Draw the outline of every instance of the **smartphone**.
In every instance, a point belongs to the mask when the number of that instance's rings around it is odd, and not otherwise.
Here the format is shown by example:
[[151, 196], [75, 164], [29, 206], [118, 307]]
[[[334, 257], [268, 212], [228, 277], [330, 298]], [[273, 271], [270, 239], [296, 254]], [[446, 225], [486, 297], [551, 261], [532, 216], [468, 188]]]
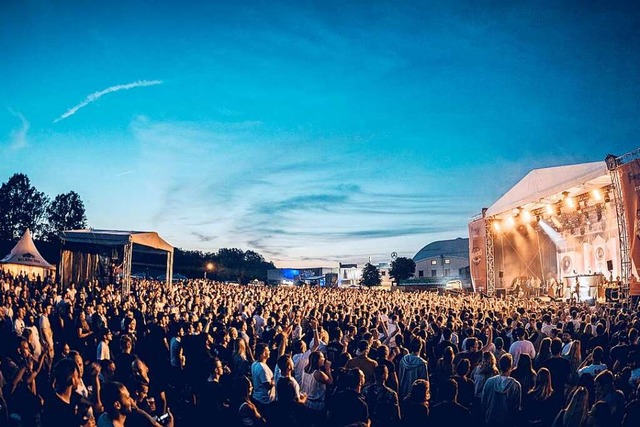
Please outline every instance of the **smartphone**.
[[169, 422], [169, 418], [170, 414], [168, 413], [166, 413], [158, 417], [157, 418], [157, 422], [159, 422], [161, 424], [165, 425]]

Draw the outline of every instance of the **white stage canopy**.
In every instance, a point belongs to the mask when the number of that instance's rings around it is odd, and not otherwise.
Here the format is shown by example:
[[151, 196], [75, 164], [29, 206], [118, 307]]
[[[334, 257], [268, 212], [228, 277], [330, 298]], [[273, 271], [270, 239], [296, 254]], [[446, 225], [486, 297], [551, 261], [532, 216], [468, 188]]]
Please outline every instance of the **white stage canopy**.
[[593, 189], [604, 187], [611, 184], [611, 178], [604, 161], [536, 169], [531, 171], [513, 187], [492, 205], [487, 209], [485, 217], [493, 217], [521, 207], [531, 210], [542, 207], [546, 204], [556, 202], [562, 198], [562, 193], [566, 191], [570, 197], [587, 192]]

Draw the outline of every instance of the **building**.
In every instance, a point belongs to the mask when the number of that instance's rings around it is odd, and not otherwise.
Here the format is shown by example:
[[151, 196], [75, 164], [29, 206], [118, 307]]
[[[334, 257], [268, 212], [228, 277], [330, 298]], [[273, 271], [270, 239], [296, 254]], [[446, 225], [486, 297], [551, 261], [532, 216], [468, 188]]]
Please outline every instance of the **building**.
[[439, 287], [456, 287], [469, 288], [471, 283], [470, 276], [469, 247], [469, 238], [457, 238], [455, 239], [432, 242], [424, 247], [413, 257], [416, 267], [413, 279], [400, 284], [408, 285], [423, 285]]
[[[358, 266], [357, 264], [341, 263], [340, 262], [338, 276], [338, 286], [342, 287], [359, 286], [364, 266]], [[382, 263], [372, 264], [379, 270], [381, 282], [380, 286], [384, 288], [391, 288], [391, 278], [389, 274], [390, 268], [389, 263], [380, 262]]]
[[[287, 268], [271, 269], [267, 271], [267, 284], [272, 285], [299, 285], [303, 284], [324, 286], [355, 287], [360, 286], [360, 282], [364, 265], [360, 267], [358, 264], [346, 263], [340, 263], [338, 269], [322, 267], [316, 268]], [[391, 288], [391, 279], [389, 275], [390, 265], [386, 263], [373, 264], [379, 269], [381, 281], [381, 287]]]

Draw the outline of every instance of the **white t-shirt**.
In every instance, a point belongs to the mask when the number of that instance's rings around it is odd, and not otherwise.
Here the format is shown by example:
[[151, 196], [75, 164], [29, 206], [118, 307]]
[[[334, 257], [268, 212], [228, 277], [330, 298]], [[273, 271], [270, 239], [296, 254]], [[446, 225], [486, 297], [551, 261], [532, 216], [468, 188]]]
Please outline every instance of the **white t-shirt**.
[[255, 361], [251, 367], [252, 380], [254, 389], [252, 396], [255, 400], [263, 404], [269, 404], [275, 400], [275, 387], [269, 387], [264, 384], [266, 383], [271, 384], [273, 381], [273, 373], [266, 363]]
[[294, 363], [294, 377], [299, 384], [302, 380], [302, 374], [304, 369], [308, 363], [309, 357], [312, 350], [309, 349], [303, 353], [298, 353], [300, 354], [293, 355], [292, 359]]
[[108, 344], [101, 340], [97, 347], [97, 360], [111, 360], [110, 351]]
[[515, 342], [509, 347], [509, 352], [513, 357], [513, 366], [516, 367], [521, 354], [528, 354], [531, 358], [532, 362], [535, 358], [536, 353], [534, 346], [530, 341], [526, 340], [520, 340]]
[[578, 376], [580, 377], [584, 374], [590, 374], [594, 379], [596, 375], [601, 372], [607, 369], [607, 366], [604, 364], [598, 364], [596, 365], [592, 364], [578, 370]]

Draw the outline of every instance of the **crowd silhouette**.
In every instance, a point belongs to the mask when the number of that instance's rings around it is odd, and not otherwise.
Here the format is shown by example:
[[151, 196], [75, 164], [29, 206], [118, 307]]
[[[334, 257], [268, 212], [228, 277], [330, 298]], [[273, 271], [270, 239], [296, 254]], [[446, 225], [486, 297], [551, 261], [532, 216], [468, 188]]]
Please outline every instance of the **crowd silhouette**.
[[544, 302], [539, 299], [489, 298], [479, 294], [452, 294], [425, 291], [393, 292], [374, 289], [346, 289], [311, 287], [234, 286], [202, 279], [174, 283], [172, 287], [157, 281], [133, 280], [130, 294], [124, 296], [116, 285], [74, 284], [64, 289], [52, 280], [0, 272], [0, 426], [192, 426], [209, 424], [235, 426], [443, 426], [447, 425], [506, 426], [640, 426], [640, 314], [637, 307], [626, 303], [593, 306], [571, 302]]

